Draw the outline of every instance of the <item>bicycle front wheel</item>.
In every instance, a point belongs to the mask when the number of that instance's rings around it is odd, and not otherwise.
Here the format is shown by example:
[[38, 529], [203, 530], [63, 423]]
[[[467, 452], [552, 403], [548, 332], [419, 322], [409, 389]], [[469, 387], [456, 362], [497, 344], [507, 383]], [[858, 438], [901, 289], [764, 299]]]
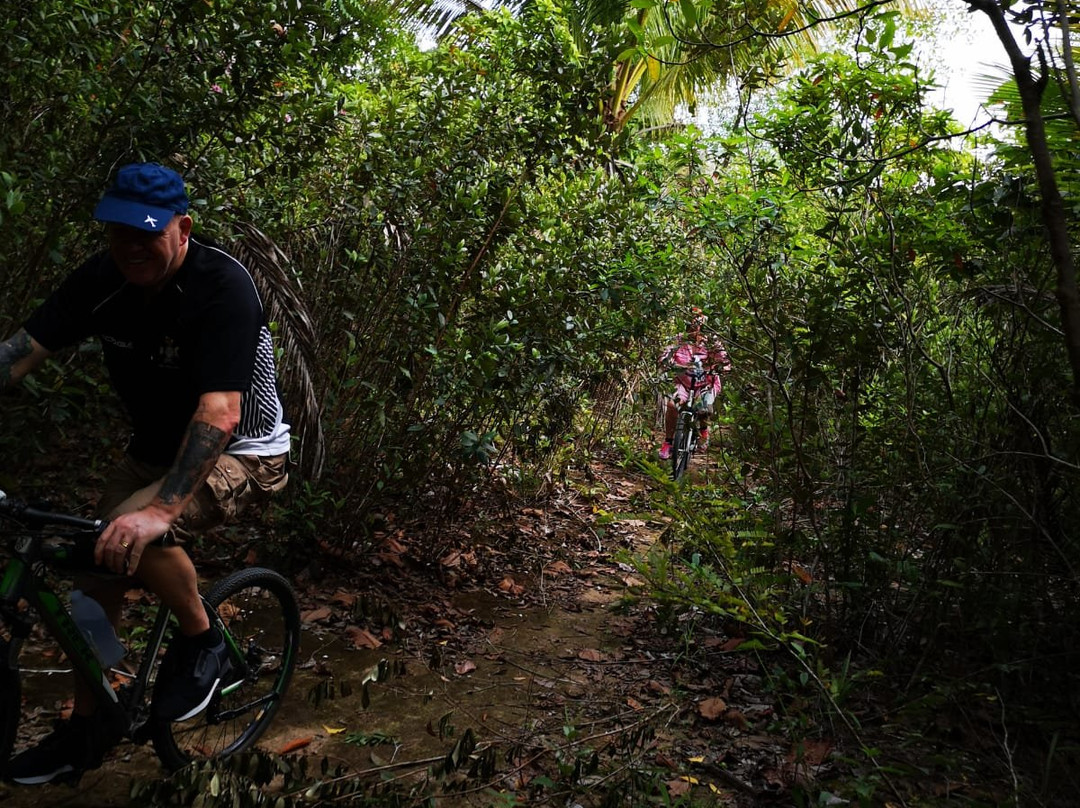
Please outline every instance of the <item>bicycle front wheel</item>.
[[678, 480], [685, 472], [689, 463], [693, 438], [693, 432], [692, 415], [685, 413], [680, 413], [676, 426], [672, 447], [672, 480]]
[[155, 721], [151, 727], [151, 736], [155, 751], [167, 769], [176, 770], [195, 760], [222, 757], [250, 748], [267, 729], [283, 699], [297, 660], [300, 640], [300, 616], [294, 592], [286, 579], [277, 573], [264, 568], [250, 568], [233, 573], [213, 587], [205, 599], [217, 614], [234, 645], [235, 665], [245, 671], [243, 677], [223, 685], [206, 710], [188, 721], [179, 722]]

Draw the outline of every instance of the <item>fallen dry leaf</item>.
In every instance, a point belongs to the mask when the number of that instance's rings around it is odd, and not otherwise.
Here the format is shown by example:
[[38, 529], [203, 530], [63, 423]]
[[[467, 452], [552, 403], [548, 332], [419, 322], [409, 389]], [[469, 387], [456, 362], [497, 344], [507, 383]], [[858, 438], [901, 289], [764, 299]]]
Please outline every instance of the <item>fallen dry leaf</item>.
[[498, 584], [498, 588], [503, 591], [516, 596], [523, 594], [525, 590], [524, 586], [517, 583], [509, 576], [507, 576]]
[[308, 623], [317, 622], [328, 619], [332, 616], [332, 610], [328, 607], [324, 606], [302, 612], [301, 617], [302, 622]]
[[691, 783], [684, 779], [674, 779], [666, 782], [665, 784], [669, 793], [673, 797], [680, 797], [688, 793], [691, 788]]
[[790, 570], [803, 584], [808, 585], [813, 583], [813, 576], [811, 572], [808, 568], [797, 562], [791, 560], [790, 565]]
[[699, 703], [698, 711], [701, 716], [708, 720], [715, 720], [723, 716], [727, 709], [727, 704], [723, 699], [716, 697], [706, 699]]
[[338, 590], [331, 598], [331, 602], [337, 603], [351, 609], [355, 605], [357, 598], [356, 592], [354, 593]]
[[399, 555], [403, 555], [407, 552], [406, 547], [394, 538], [390, 537], [384, 540], [383, 545], [384, 548], [387, 552]]
[[293, 739], [279, 749], [278, 754], [285, 755], [303, 748], [309, 745], [313, 740], [312, 735]]
[[378, 649], [382, 645], [381, 641], [367, 630], [356, 626], [349, 626], [345, 630], [351, 641], [356, 648]]
[[736, 709], [728, 709], [723, 715], [724, 721], [736, 727], [741, 731], [745, 731], [749, 729], [750, 725], [748, 720], [742, 712]]
[[662, 752], [657, 751], [654, 760], [657, 765], [677, 772], [678, 766], [674, 760]]
[[820, 766], [828, 757], [833, 748], [832, 742], [828, 740], [816, 740], [806, 739], [797, 744], [789, 751], [788, 761], [793, 763], [800, 762], [812, 766]]

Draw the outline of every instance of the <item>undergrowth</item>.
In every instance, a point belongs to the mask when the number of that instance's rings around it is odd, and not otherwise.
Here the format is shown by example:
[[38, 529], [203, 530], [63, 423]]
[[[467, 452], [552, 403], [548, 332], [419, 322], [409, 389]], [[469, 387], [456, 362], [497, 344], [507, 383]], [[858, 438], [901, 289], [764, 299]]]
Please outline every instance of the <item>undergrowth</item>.
[[163, 779], [135, 782], [131, 794], [132, 803], [153, 808], [294, 808], [345, 804], [386, 808], [445, 805], [519, 806], [576, 804], [606, 808], [628, 805], [704, 805], [670, 794], [665, 780], [671, 775], [646, 760], [658, 730], [668, 717], [661, 710], [605, 732], [591, 734], [569, 722], [560, 727], [557, 734], [523, 736], [518, 743], [488, 742], [469, 728], [451, 733], [455, 739], [441, 757], [376, 767], [372, 772], [356, 772], [322, 759], [280, 755], [258, 750], [191, 765]]
[[[838, 532], [846, 523], [822, 513], [812, 543], [774, 503], [760, 501], [753, 489], [700, 475], [688, 484], [675, 484], [651, 461], [638, 461], [652, 479], [654, 511], [668, 524], [659, 542], [644, 553], [623, 555], [645, 582], [641, 596], [657, 603], [656, 618], [686, 636], [686, 649], [700, 647], [692, 635], [714, 629], [738, 640], [738, 652], [754, 655], [763, 670], [778, 713], [774, 729], [794, 739], [837, 738], [829, 776], [792, 788], [797, 804], [1010, 805], [1067, 805], [1075, 792], [1078, 749], [1075, 688], [1044, 690], [1039, 683], [1067, 678], [1068, 648], [1053, 662], [1054, 670], [1041, 669], [1048, 657], [1023, 658], [989, 651], [995, 640], [989, 634], [976, 642], [956, 642], [975, 624], [988, 633], [1015, 630], [1002, 624], [1008, 603], [972, 615], [969, 605], [985, 601], [972, 580], [932, 581], [918, 564], [920, 535], [890, 537], [899, 549], [894, 558], [876, 551], [861, 559], [837, 555], [858, 552], [859, 545], [842, 541]], [[941, 616], [934, 634], [927, 635], [919, 612]], [[848, 570], [843, 579], [828, 575], [829, 570]]]

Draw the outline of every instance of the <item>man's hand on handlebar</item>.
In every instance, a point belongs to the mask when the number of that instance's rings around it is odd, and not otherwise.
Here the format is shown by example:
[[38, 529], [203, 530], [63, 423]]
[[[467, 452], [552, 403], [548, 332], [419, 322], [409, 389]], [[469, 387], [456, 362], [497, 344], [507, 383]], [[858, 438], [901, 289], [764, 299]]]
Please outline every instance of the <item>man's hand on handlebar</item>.
[[94, 558], [96, 563], [109, 569], [118, 574], [134, 575], [138, 567], [145, 548], [170, 530], [172, 526], [171, 520], [164, 516], [152, 506], [140, 510], [122, 514], [113, 519], [100, 536], [95, 547]]

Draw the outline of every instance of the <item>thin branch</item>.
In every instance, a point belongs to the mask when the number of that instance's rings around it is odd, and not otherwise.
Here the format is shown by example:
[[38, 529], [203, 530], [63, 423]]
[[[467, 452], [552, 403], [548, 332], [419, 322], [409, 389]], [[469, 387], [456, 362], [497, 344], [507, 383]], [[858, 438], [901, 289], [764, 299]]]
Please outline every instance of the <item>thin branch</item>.
[[[992, 119], [986, 122], [959, 132], [942, 135], [926, 136], [915, 144], [879, 157], [855, 157], [849, 158], [841, 157], [824, 152], [817, 152], [803, 144], [807, 151], [821, 158], [847, 165], [869, 164], [869, 168], [855, 176], [825, 185], [801, 188], [801, 192], [821, 191], [830, 188], [855, 185], [874, 175], [879, 167], [897, 159], [919, 151], [932, 143], [949, 141], [973, 135], [987, 128], [997, 121]], [[748, 125], [745, 130], [752, 137], [763, 142], [770, 142], [766, 136], [757, 133]]]
[[663, 13], [668, 24], [668, 32], [681, 44], [692, 47], [705, 47], [715, 49], [729, 49], [758, 38], [777, 39], [796, 37], [825, 24], [842, 20], [867, 13], [875, 8], [895, 2], [895, 0], [874, 0], [866, 5], [830, 16], [817, 18], [813, 21], [797, 28], [773, 33], [756, 29], [749, 21], [744, 21], [736, 30], [750, 30], [748, 35], [724, 43], [714, 42], [703, 35], [701, 41], [693, 41], [680, 36], [675, 30], [668, 13], [666, 4], [662, 4]]
[[1069, 576], [1069, 580], [1075, 585], [1079, 582], [1076, 571], [1069, 556], [1043, 525], [1019, 500], [1013, 493], [984, 473], [975, 468], [973, 463], [946, 452], [945, 456], [995, 489], [999, 495], [1009, 500], [1047, 542], [1059, 557]]

